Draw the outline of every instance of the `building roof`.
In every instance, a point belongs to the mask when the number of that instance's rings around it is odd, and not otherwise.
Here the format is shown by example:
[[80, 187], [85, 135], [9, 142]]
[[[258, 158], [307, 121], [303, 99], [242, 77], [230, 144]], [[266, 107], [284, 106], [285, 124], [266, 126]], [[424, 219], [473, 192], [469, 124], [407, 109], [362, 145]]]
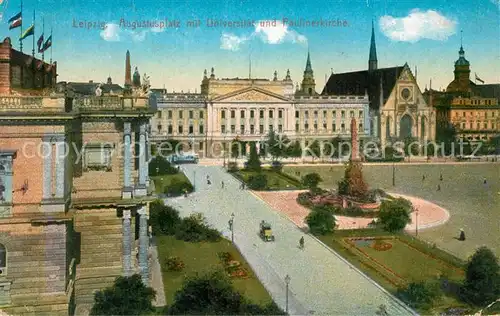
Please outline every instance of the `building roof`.
[[[404, 66], [378, 69], [370, 72], [368, 70], [343, 73], [332, 74], [328, 80], [321, 94], [326, 95], [364, 95], [367, 91], [370, 101], [377, 100], [380, 95], [380, 80], [382, 80], [382, 89], [384, 99], [388, 98], [394, 87], [400, 75], [404, 68]], [[378, 108], [379, 104], [374, 104], [373, 102], [372, 107]]]
[[473, 83], [472, 88], [474, 94], [484, 98], [495, 98], [499, 100], [500, 102], [500, 84], [492, 84], [474, 85]]
[[[67, 85], [70, 86], [75, 93], [81, 95], [95, 95], [95, 91], [97, 87], [100, 83], [98, 82], [67, 82]], [[114, 93], [119, 94], [124, 90], [121, 86], [117, 84], [101, 84], [101, 88], [103, 93], [105, 94], [113, 92]]]

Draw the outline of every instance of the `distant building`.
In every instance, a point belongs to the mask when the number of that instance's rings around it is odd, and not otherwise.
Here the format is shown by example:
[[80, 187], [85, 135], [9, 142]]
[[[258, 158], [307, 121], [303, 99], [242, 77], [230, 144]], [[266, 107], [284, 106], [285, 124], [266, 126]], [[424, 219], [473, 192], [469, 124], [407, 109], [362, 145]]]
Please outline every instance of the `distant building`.
[[152, 133], [151, 141], [159, 144], [167, 140], [177, 140], [184, 143], [183, 149], [190, 149], [203, 156], [218, 155], [225, 147], [228, 151], [229, 143], [236, 139], [245, 142], [256, 142], [258, 149], [265, 140], [267, 135], [271, 130], [307, 145], [314, 141], [330, 140], [336, 137], [350, 139], [351, 118], [356, 118], [359, 124], [359, 133], [361, 140], [366, 137], [370, 128], [368, 117], [368, 96], [363, 91], [358, 95], [345, 95], [321, 96], [316, 92], [310, 57], [308, 53], [301, 89], [295, 90], [289, 70], [281, 81], [275, 71], [273, 79], [239, 78], [216, 78], [213, 67], [209, 77], [205, 69], [200, 93], [163, 93], [158, 90], [158, 112], [151, 121]]
[[[470, 63], [465, 57], [465, 52], [462, 45], [459, 51], [459, 57], [455, 63], [454, 78], [444, 91], [436, 91], [431, 88], [423, 93], [429, 104], [436, 109], [438, 133], [452, 124], [454, 126], [458, 137], [465, 141], [485, 141], [500, 134], [500, 84], [483, 84], [479, 85], [470, 80]], [[476, 79], [479, 79], [476, 74]]]
[[343, 73], [332, 73], [324, 87], [321, 95], [356, 95], [366, 91], [369, 97], [370, 113], [369, 119], [371, 128], [369, 132], [373, 139], [379, 140], [383, 148], [393, 140], [397, 139], [414, 138], [422, 143], [435, 139], [435, 114], [433, 109], [428, 105], [423, 97], [415, 77], [408, 65], [386, 68], [378, 68], [378, 64], [373, 23], [372, 30], [367, 70]]

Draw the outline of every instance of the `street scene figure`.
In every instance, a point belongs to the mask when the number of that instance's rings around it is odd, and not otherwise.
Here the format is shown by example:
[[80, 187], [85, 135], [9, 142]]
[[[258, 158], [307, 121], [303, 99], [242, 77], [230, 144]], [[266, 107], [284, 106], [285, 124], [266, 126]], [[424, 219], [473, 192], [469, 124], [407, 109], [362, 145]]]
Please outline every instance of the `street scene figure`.
[[465, 234], [463, 229], [460, 229], [460, 233], [459, 240], [461, 241], [465, 241], [466, 237], [465, 239]]
[[437, 190], [437, 191], [441, 191], [440, 183], [439, 185], [438, 183]]
[[425, 181], [425, 175], [422, 176], [422, 181]]
[[440, 181], [443, 181], [443, 177], [441, 173], [440, 176]]
[[224, 189], [224, 181], [222, 181], [221, 184], [221, 188]]
[[302, 236], [299, 241], [299, 247], [300, 249], [304, 249], [304, 237]]

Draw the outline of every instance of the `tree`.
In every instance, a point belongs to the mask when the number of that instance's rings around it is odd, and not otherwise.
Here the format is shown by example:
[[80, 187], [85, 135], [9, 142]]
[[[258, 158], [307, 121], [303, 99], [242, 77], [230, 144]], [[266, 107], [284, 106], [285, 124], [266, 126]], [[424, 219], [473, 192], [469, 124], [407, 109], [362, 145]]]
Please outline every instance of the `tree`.
[[266, 142], [267, 152], [272, 156], [273, 160], [277, 160], [279, 158], [287, 156], [287, 150], [290, 144], [290, 140], [284, 135], [275, 133], [272, 129], [268, 134]]
[[249, 302], [238, 292], [234, 288], [231, 281], [225, 273], [221, 271], [214, 271], [201, 275], [197, 275], [193, 277], [189, 277], [184, 283], [182, 288], [175, 294], [174, 302], [168, 309], [168, 315], [221, 315], [225, 314], [234, 315], [240, 315], [244, 314], [251, 315], [286, 315], [274, 303], [264, 307], [253, 304]]
[[309, 227], [310, 231], [314, 234], [320, 235], [324, 235], [333, 231], [336, 225], [335, 218], [332, 211], [326, 207], [322, 206], [315, 206], [312, 210], [306, 217], [306, 222]]
[[241, 156], [245, 156], [246, 150], [246, 142], [244, 142], [236, 138], [231, 143], [231, 157], [233, 158], [237, 158]]
[[405, 289], [401, 289], [397, 291], [397, 296], [409, 305], [410, 307], [415, 308], [426, 310], [430, 309], [435, 301], [441, 297], [442, 293], [438, 284], [434, 283], [418, 282], [411, 282]]
[[169, 206], [164, 205], [163, 200], [154, 200], [150, 205], [150, 213], [151, 217], [150, 219], [153, 231], [155, 234], [174, 235], [181, 221], [178, 211], [173, 208]]
[[151, 160], [148, 166], [149, 177], [162, 175], [173, 174], [179, 173], [178, 172], [177, 168], [173, 167], [169, 161], [167, 159], [160, 155], [158, 155]]
[[302, 156], [302, 148], [301, 143], [297, 140], [296, 140], [289, 146], [288, 147], [286, 151], [287, 152], [287, 156], [296, 158]]
[[90, 312], [91, 315], [138, 315], [153, 312], [152, 300], [155, 298], [155, 291], [151, 288], [145, 286], [141, 279], [140, 275], [136, 274], [129, 277], [118, 277], [115, 281], [113, 286], [97, 292], [95, 294], [94, 300], [95, 302]]
[[302, 184], [306, 187], [310, 189], [318, 188], [317, 187], [318, 185], [322, 180], [318, 173], [308, 173], [310, 174], [306, 174], [302, 179]]
[[259, 156], [258, 156], [255, 142], [251, 142], [250, 145], [250, 154], [249, 158], [247, 162], [247, 169], [253, 171], [260, 171], [261, 169], [261, 162]]
[[390, 201], [386, 200], [382, 202], [378, 215], [378, 222], [384, 230], [391, 232], [397, 232], [403, 230], [407, 224], [411, 222], [410, 211], [411, 207], [411, 203], [404, 199], [400, 198], [395, 200]]
[[492, 251], [486, 247], [480, 247], [469, 260], [466, 267], [466, 278], [462, 290], [462, 297], [467, 301], [480, 305], [489, 303], [497, 299], [500, 295], [500, 269], [498, 260]]

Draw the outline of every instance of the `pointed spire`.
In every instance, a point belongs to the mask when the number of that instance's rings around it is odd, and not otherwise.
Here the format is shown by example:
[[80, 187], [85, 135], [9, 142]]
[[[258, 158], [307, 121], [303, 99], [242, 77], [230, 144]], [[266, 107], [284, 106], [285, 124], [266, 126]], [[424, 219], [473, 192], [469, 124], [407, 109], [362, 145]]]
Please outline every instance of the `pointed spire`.
[[376, 49], [375, 37], [374, 30], [374, 22], [372, 19], [372, 29], [370, 46], [369, 59], [369, 71], [377, 70], [378, 66], [377, 56]]
[[125, 86], [130, 86], [132, 85], [131, 72], [130, 53], [129, 50], [127, 50], [126, 55], [125, 75]]
[[311, 64], [310, 56], [310, 52], [308, 51], [307, 59], [306, 64], [305, 72], [311, 72], [311, 73], [313, 72]]
[[210, 78], [213, 79], [215, 78], [214, 69], [214, 67], [212, 67], [211, 70], [211, 74]]
[[276, 70], [275, 69], [273, 81], [277, 81], [278, 79], [277, 78], [277, 74], [278, 74]]

